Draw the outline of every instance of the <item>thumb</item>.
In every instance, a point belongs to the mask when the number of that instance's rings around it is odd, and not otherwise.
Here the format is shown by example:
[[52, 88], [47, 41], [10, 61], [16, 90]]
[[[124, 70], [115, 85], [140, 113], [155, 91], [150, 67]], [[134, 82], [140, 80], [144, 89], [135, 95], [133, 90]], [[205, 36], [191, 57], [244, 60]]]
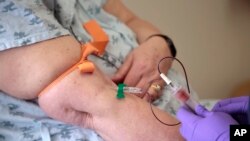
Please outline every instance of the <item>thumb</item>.
[[195, 108], [195, 110], [196, 114], [203, 117], [207, 117], [207, 116], [211, 115], [211, 112], [206, 109], [205, 107], [201, 105], [197, 105]]
[[114, 76], [111, 77], [112, 81], [117, 82], [122, 82], [124, 79], [129, 70], [132, 65], [132, 60], [133, 60], [131, 55], [130, 54], [122, 65], [118, 70]]

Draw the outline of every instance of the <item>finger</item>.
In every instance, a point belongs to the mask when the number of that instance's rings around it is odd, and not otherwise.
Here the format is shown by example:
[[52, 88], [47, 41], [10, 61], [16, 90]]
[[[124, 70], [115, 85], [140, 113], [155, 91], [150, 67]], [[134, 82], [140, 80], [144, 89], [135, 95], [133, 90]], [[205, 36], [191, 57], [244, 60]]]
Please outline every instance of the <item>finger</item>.
[[152, 97], [147, 93], [143, 96], [143, 98], [142, 99], [150, 103], [153, 101], [154, 101]]
[[197, 127], [193, 126], [190, 126], [183, 124], [182, 123], [180, 130], [181, 135], [186, 139], [184, 140], [192, 139], [193, 133], [193, 131], [196, 129], [193, 129]]
[[151, 75], [152, 74], [148, 74], [146, 75], [142, 75], [142, 77], [140, 81], [136, 84], [136, 87], [141, 87], [145, 89], [149, 89], [151, 85], [154, 85], [152, 84], [159, 85], [162, 89], [165, 85], [165, 82], [159, 77]]
[[152, 81], [151, 80], [149, 88], [154, 89], [154, 91], [156, 91], [160, 97], [161, 95], [165, 85], [165, 82], [161, 79], [156, 79]]
[[233, 98], [229, 98], [222, 100], [217, 103], [216, 104], [213, 108], [213, 110], [217, 109], [221, 109], [219, 108], [229, 104], [234, 103], [241, 102], [246, 101], [244, 102], [249, 101], [249, 96], [243, 96], [241, 97]]
[[229, 114], [244, 113], [246, 113], [248, 108], [248, 102], [236, 102], [238, 103], [234, 103], [226, 105], [213, 109], [213, 111], [220, 112], [225, 112]]
[[[143, 77], [136, 85], [136, 87], [142, 88], [143, 94], [141, 96], [143, 99], [149, 102], [153, 101], [159, 97], [158, 91], [157, 91], [152, 87], [150, 86], [151, 84], [148, 79], [148, 78]], [[155, 85], [157, 85], [156, 83]]]
[[147, 72], [147, 74], [142, 75], [142, 79], [136, 84], [136, 87], [140, 87], [145, 89], [149, 89], [151, 85], [158, 85], [162, 88], [163, 88], [165, 83], [164, 82], [160, 77], [158, 73], [152, 72]]
[[142, 74], [140, 73], [138, 73], [138, 71], [132, 63], [132, 66], [128, 72], [125, 78], [124, 79], [124, 83], [128, 85], [129, 86], [136, 86], [137, 83], [141, 80], [142, 76]]
[[148, 88], [147, 93], [148, 95], [147, 96], [151, 98], [152, 102], [153, 101], [157, 99], [161, 96], [162, 90], [161, 92], [161, 88], [158, 84], [154, 84], [152, 85]]
[[[142, 89], [142, 93], [140, 95], [138, 95], [139, 97], [144, 98], [144, 100], [149, 99], [147, 98], [149, 94], [148, 94], [148, 86], [143, 85], [143, 86], [138, 86], [136, 85], [137, 88], [141, 88]], [[145, 97], [145, 98], [144, 97]]]
[[131, 55], [129, 55], [125, 61], [113, 77], [111, 78], [112, 80], [113, 81], [117, 83], [118, 82], [122, 82], [130, 69], [131, 65], [132, 67], [133, 59]]
[[188, 108], [184, 106], [183, 106], [178, 110], [177, 115], [177, 117], [182, 123], [187, 125], [191, 125], [195, 122], [201, 119], [201, 118], [194, 113]]
[[160, 91], [157, 90], [152, 87], [150, 87], [147, 92], [150, 97], [155, 100], [155, 99], [159, 97], [158, 95]]
[[147, 91], [145, 95], [143, 95], [142, 99], [146, 100], [148, 102], [152, 102], [159, 98], [158, 94], [153, 93], [153, 94], [148, 92]]
[[160, 97], [161, 95], [165, 85], [165, 82], [161, 79], [156, 79], [152, 81], [150, 87], [154, 89], [158, 94]]
[[135, 87], [141, 88], [144, 94], [145, 93], [148, 91], [148, 90], [150, 86], [150, 84], [148, 78], [144, 77], [143, 77], [137, 82], [139, 83], [135, 84]]
[[197, 115], [204, 117], [206, 117], [212, 114], [212, 112], [209, 112], [204, 106], [200, 105], [199, 105], [195, 107], [195, 111]]

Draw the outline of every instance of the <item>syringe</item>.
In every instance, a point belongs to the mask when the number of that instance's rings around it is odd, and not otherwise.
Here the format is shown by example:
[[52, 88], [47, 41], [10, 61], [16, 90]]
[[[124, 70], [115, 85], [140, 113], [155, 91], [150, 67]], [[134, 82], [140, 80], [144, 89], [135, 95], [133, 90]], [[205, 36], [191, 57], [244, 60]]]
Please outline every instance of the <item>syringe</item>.
[[195, 107], [200, 104], [189, 94], [188, 93], [181, 85], [176, 85], [175, 83], [175, 86], [172, 82], [165, 74], [161, 73], [160, 75], [163, 80], [167, 83], [168, 87], [173, 95], [174, 95], [174, 97], [178, 99], [181, 103], [186, 105], [194, 111], [195, 111]]

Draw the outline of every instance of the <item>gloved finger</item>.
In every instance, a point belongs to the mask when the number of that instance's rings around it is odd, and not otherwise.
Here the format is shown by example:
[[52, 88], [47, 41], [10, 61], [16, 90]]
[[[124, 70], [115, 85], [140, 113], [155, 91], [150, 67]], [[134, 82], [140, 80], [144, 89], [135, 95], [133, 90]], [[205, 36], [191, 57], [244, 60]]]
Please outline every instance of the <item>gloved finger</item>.
[[112, 79], [111, 77], [112, 81], [114, 81], [115, 83], [119, 83], [123, 81], [130, 69], [132, 65], [133, 61], [133, 60], [132, 56], [128, 56], [128, 57], [123, 64], [119, 69], [113, 77], [112, 75]]
[[195, 108], [195, 113], [196, 111], [197, 115], [204, 117], [206, 117], [212, 114], [212, 113], [208, 111], [205, 107], [201, 105], [197, 105]]
[[243, 97], [230, 98], [224, 99], [216, 103], [214, 107], [213, 106], [213, 110], [224, 106], [232, 103], [242, 102], [246, 102], [249, 101], [249, 96], [241, 96]]
[[181, 135], [185, 138], [185, 140], [191, 139], [192, 137], [193, 132], [191, 131], [193, 131], [195, 126], [187, 126], [182, 124], [182, 127], [181, 125], [179, 132], [180, 130]]
[[201, 119], [201, 117], [200, 117], [191, 111], [188, 107], [183, 106], [180, 108], [179, 109], [177, 113], [177, 118], [183, 123], [181, 124], [187, 125], [191, 125], [195, 123], [193, 122], [197, 122], [196, 121]]
[[246, 113], [248, 108], [248, 102], [236, 102], [238, 103], [233, 103], [226, 105], [225, 105], [218, 107], [214, 107], [212, 111], [221, 112], [225, 112], [229, 114], [244, 113]]

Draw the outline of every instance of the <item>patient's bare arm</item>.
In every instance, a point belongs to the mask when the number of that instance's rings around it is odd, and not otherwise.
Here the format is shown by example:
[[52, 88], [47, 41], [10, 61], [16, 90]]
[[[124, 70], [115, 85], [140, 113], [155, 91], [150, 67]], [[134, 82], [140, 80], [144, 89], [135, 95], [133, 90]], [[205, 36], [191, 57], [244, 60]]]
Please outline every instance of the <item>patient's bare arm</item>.
[[31, 99], [36, 98], [39, 92], [46, 86], [50, 83], [71, 66], [77, 62], [80, 58], [81, 51], [79, 43], [72, 37], [68, 36], [57, 38], [30, 45], [26, 47], [11, 49], [4, 51], [0, 51], [0, 67], [1, 65], [0, 74], [0, 90], [4, 91], [9, 94], [15, 97], [23, 99]]
[[[39, 97], [39, 104], [44, 111], [52, 118], [80, 126], [94, 129], [107, 141], [133, 141], [144, 140], [142, 141], [182, 140], [178, 130], [178, 126], [171, 127], [161, 124], [152, 114], [148, 103], [135, 96], [127, 94], [125, 99], [120, 100], [116, 99], [116, 91], [112, 89], [115, 85], [111, 80], [100, 72], [97, 68], [92, 74], [86, 73], [83, 74], [77, 69], [68, 75], [53, 87]], [[39, 92], [66, 70], [80, 59], [80, 45], [72, 38], [68, 36], [43, 42], [29, 46], [26, 48], [14, 49], [2, 52], [0, 52], [0, 59], [1, 73], [0, 80], [0, 89], [13, 96], [24, 99], [29, 99], [36, 98]], [[154, 107], [154, 111], [159, 118], [168, 123], [177, 123], [176, 119], [172, 117], [168, 114]]]
[[[174, 126], [172, 127], [164, 125], [157, 120], [153, 115], [150, 109], [150, 104], [134, 95], [126, 94], [125, 99], [116, 99], [116, 91], [111, 87], [114, 87], [114, 83], [97, 69], [92, 75], [87, 73], [83, 74], [78, 70], [72, 72], [54, 87], [44, 94], [39, 97], [39, 104], [47, 113], [47, 114], [56, 119], [96, 130], [106, 141], [136, 141], [140, 140], [147, 141], [155, 141], [182, 140], [182, 139], [178, 131], [179, 126]], [[178, 121], [165, 112], [162, 111], [154, 107], [154, 111], [161, 120], [168, 123], [177, 123]]]

